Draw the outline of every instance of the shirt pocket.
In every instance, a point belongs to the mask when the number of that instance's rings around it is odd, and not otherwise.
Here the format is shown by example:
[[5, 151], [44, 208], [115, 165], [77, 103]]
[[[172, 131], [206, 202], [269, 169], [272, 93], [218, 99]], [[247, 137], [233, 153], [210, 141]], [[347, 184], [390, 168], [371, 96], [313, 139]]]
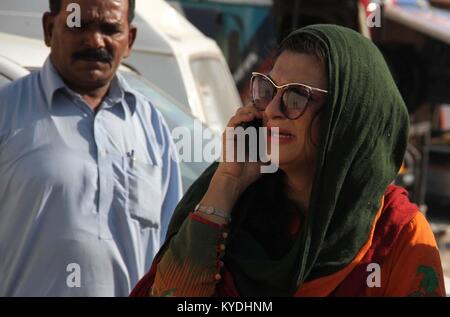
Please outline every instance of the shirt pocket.
[[155, 229], [159, 229], [161, 220], [162, 196], [161, 180], [162, 176], [162, 171], [161, 167], [155, 164], [149, 163], [144, 159], [137, 157], [133, 159], [128, 156], [125, 159], [125, 167], [127, 180], [128, 198], [128, 208], [131, 218], [138, 220], [142, 227], [149, 227]]

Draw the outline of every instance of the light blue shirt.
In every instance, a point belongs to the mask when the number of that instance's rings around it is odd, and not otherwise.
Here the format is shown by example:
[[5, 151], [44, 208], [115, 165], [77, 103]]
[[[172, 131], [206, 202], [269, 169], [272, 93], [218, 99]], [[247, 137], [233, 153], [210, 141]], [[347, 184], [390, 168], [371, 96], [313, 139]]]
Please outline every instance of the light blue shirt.
[[80, 97], [66, 86], [48, 58], [42, 70], [0, 89], [0, 296], [126, 296], [148, 269], [165, 236], [170, 218], [181, 194], [181, 181], [179, 169], [175, 160], [176, 150], [169, 131], [162, 117], [147, 98], [130, 88], [119, 74], [115, 77], [108, 95], [96, 114]]

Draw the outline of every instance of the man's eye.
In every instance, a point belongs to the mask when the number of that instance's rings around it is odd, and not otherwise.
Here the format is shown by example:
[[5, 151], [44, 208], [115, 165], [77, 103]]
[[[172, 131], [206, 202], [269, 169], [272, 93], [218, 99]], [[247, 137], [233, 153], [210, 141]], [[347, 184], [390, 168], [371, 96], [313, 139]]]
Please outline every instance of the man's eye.
[[113, 26], [104, 26], [102, 29], [105, 34], [111, 35], [116, 34], [121, 32], [119, 27]]

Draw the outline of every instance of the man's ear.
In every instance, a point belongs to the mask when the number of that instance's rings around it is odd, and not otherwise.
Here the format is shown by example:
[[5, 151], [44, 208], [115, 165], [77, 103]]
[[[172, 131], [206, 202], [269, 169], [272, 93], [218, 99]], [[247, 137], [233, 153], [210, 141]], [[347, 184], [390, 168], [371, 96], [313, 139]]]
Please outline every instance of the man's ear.
[[124, 57], [126, 58], [129, 57], [130, 54], [135, 41], [137, 36], [137, 29], [134, 25], [130, 24], [129, 29], [128, 49]]
[[53, 15], [49, 12], [47, 12], [43, 14], [42, 22], [44, 34], [44, 38], [46, 46], [50, 47], [51, 45], [51, 37], [52, 39], [54, 25], [55, 15]]

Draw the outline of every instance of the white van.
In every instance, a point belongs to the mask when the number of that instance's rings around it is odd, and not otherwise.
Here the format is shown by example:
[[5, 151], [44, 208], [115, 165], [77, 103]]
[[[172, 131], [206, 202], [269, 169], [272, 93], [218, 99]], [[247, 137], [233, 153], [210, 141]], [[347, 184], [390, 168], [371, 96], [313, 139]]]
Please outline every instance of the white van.
[[[164, 90], [183, 105], [195, 116], [204, 122], [212, 129], [218, 132], [222, 132], [230, 118], [241, 103], [239, 95], [223, 55], [216, 43], [202, 34], [176, 10], [163, 0], [136, 0], [136, 18], [134, 22], [138, 29], [138, 37], [132, 55], [124, 62]], [[0, 5], [0, 32], [15, 34], [39, 39], [43, 39], [41, 20], [43, 12], [48, 11], [48, 0], [1, 0]]]

